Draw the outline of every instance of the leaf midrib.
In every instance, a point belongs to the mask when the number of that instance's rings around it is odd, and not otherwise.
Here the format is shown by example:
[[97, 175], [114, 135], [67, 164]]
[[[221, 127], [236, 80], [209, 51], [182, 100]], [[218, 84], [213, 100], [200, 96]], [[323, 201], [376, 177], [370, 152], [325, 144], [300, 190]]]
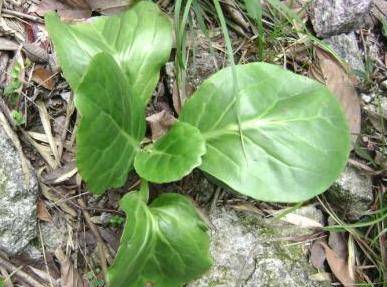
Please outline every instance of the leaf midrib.
[[113, 124], [119, 132], [121, 134], [128, 140], [128, 142], [133, 148], [136, 151], [140, 150], [139, 143], [139, 141], [129, 134], [126, 130], [122, 128], [119, 124], [108, 112], [101, 108], [93, 102], [89, 102], [96, 107], [96, 109], [100, 111], [100, 113], [104, 114]]
[[[309, 121], [319, 119], [326, 120], [320, 116], [312, 116], [314, 117], [302, 118], [297, 118], [286, 120], [263, 120], [259, 118], [255, 118], [244, 121], [241, 122], [242, 130], [252, 130], [256, 129], [260, 127], [271, 126], [278, 125], [278, 126], [282, 125], [286, 125], [288, 123], [300, 121]], [[233, 123], [227, 125], [220, 129], [207, 131], [203, 133], [203, 136], [206, 140], [223, 136], [223, 135], [230, 134], [237, 132], [239, 133], [239, 128], [237, 123]]]

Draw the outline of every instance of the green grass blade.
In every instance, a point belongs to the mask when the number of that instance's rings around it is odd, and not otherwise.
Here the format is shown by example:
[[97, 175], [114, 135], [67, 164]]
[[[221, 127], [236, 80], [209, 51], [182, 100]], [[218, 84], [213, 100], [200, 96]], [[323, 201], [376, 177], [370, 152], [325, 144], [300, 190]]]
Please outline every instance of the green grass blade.
[[[235, 65], [235, 61], [231, 41], [222, 9], [220, 5], [219, 0], [213, 0], [217, 14], [218, 15], [222, 30], [225, 40], [227, 55], [231, 66], [233, 77], [233, 88], [235, 92], [236, 98], [237, 96], [236, 103], [236, 116], [238, 124], [240, 139], [245, 158], [246, 158], [246, 154], [243, 134], [241, 126], [241, 122], [239, 113], [240, 101], [240, 94], [237, 93], [238, 87], [238, 82], [236, 70]], [[247, 158], [246, 161], [247, 163]]]
[[264, 29], [262, 19], [263, 12], [262, 7], [261, 1], [259, 0], [244, 0], [247, 12], [250, 18], [252, 18], [255, 22], [257, 26], [258, 32], [258, 53], [259, 60], [263, 60], [264, 56], [264, 45], [265, 41], [264, 36]]

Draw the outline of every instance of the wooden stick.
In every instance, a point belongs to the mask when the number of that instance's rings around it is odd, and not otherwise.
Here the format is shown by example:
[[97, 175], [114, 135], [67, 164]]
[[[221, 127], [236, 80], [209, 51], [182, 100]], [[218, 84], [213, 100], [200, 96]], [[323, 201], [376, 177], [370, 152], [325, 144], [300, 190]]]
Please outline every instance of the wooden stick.
[[39, 17], [30, 15], [20, 12], [12, 10], [6, 9], [2, 9], [2, 13], [4, 14], [8, 14], [8, 15], [22, 18], [30, 20], [36, 22], [40, 23], [44, 23], [44, 21]]
[[107, 272], [107, 261], [105, 253], [105, 250], [107, 250], [107, 248], [98, 230], [92, 221], [90, 215], [86, 209], [86, 205], [82, 198], [79, 198], [78, 201], [79, 204], [82, 209], [82, 212], [87, 224], [92, 232], [96, 238], [98, 251], [101, 263], [101, 266], [104, 277], [106, 278]]
[[0, 256], [0, 265], [10, 272], [14, 273], [17, 276], [23, 281], [26, 283], [30, 284], [31, 286], [38, 287], [46, 287], [29, 275], [15, 266], [7, 260]]

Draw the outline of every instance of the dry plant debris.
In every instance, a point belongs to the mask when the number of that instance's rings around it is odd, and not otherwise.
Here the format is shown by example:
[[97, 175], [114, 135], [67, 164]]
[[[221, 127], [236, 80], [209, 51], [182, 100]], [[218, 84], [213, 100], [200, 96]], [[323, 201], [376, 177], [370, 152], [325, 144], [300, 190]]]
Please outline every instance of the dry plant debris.
[[[15, 259], [0, 255], [0, 274], [9, 274], [15, 286], [45, 286], [49, 284], [45, 264], [50, 270], [54, 283], [61, 279], [61, 286], [90, 286], [91, 282], [101, 284], [101, 275], [98, 270], [104, 260], [110, 260], [116, 251], [121, 229], [119, 222], [123, 215], [118, 209], [117, 202], [119, 195], [109, 194], [99, 199], [91, 198], [83, 187], [74, 163], [75, 153], [75, 131], [79, 118], [74, 109], [72, 97], [68, 86], [61, 77], [53, 58], [41, 16], [49, 10], [57, 10], [61, 16], [67, 19], [78, 19], [89, 18], [93, 13], [110, 14], [126, 8], [132, 4], [131, 0], [115, 1], [11, 1], [3, 1], [3, 9], [0, 15], [0, 83], [2, 90], [13, 82], [22, 84], [13, 89], [13, 99], [1, 95], [1, 111], [14, 123], [10, 110], [18, 110], [25, 119], [25, 123], [13, 128], [17, 130], [25, 152], [40, 177], [41, 193], [37, 208], [37, 217], [43, 223], [54, 224], [55, 214], [63, 217], [72, 233], [64, 253], [62, 249], [46, 251], [48, 264], [42, 258], [35, 261], [21, 256]], [[269, 1], [265, 1], [264, 9], [265, 47], [264, 60], [275, 63], [304, 75], [310, 74], [327, 85], [343, 104], [353, 135], [357, 138], [350, 161], [372, 175], [374, 180], [375, 203], [366, 219], [373, 220], [385, 215], [377, 213], [385, 206], [386, 162], [386, 109], [381, 105], [386, 96], [386, 88], [381, 85], [386, 79], [387, 52], [382, 38], [376, 37], [380, 49], [370, 67], [370, 82], [356, 81], [333, 56], [320, 48], [315, 48], [300, 30], [301, 24], [296, 21], [288, 22], [285, 16], [273, 8]], [[296, 240], [315, 242], [311, 246], [311, 260], [313, 265], [321, 271], [321, 278], [327, 281], [329, 272], [345, 286], [353, 286], [355, 281], [380, 283], [382, 278], [375, 274], [378, 266], [374, 259], [380, 257], [382, 265], [387, 263], [385, 222], [379, 222], [359, 228], [363, 235], [354, 239], [357, 250], [356, 254], [352, 253], [350, 234], [359, 227], [343, 230], [339, 239], [333, 232], [325, 233], [325, 237], [329, 236], [329, 242], [318, 241], [324, 232], [322, 224], [300, 215], [289, 214], [281, 218], [292, 224], [313, 230], [313, 234]], [[243, 8], [243, 1], [224, 1], [222, 5], [228, 17], [232, 42], [236, 57], [242, 63], [255, 60], [258, 50], [256, 45], [257, 28]], [[181, 109], [179, 89], [174, 81], [171, 91], [168, 85], [159, 91], [163, 97], [173, 97], [169, 110], [159, 109], [147, 118], [151, 129], [150, 138], [155, 141], [167, 130]], [[202, 20], [194, 19], [193, 24], [198, 30], [200, 20], [209, 27], [205, 39], [210, 41], [204, 45], [212, 56], [208, 63], [224, 64], [219, 58], [225, 58], [224, 40], [217, 27], [217, 19], [210, 1], [198, 1], [204, 11]], [[209, 203], [215, 206], [225, 202], [231, 203], [241, 210], [267, 215], [282, 209], [281, 205], [265, 205], [233, 197], [223, 190]], [[171, 186], [190, 194], [197, 183], [190, 177]], [[308, 14], [304, 6], [292, 1], [291, 9], [307, 24]], [[368, 33], [377, 33], [380, 23], [371, 30], [358, 32], [359, 38], [364, 37], [364, 51], [369, 50]], [[376, 9], [372, 12], [379, 17], [386, 14], [384, 1], [375, 1]], [[158, 1], [173, 18], [174, 1]], [[358, 96], [362, 93], [376, 95], [370, 105]], [[195, 47], [203, 43], [203, 41], [189, 46], [188, 58], [196, 53]], [[209, 200], [195, 195], [200, 205], [207, 205]], [[64, 117], [64, 124], [55, 130], [58, 117]], [[20, 70], [12, 75], [15, 65], [19, 65]], [[132, 178], [127, 187], [136, 182], [138, 178]], [[375, 256], [368, 247], [381, 255]], [[49, 257], [58, 259], [59, 266]], [[176, 78], [175, 73], [170, 73], [169, 78]], [[313, 57], [313, 49], [318, 57]]]

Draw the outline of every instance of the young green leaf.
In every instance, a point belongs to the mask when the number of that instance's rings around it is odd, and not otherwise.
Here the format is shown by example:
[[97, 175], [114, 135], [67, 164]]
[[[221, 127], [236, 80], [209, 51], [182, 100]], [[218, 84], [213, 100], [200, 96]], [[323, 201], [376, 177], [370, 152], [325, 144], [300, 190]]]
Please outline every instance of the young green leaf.
[[181, 195], [172, 193], [160, 195], [148, 208], [139, 192], [133, 192], [124, 196], [120, 203], [121, 207], [127, 215], [126, 223], [117, 255], [113, 264], [109, 269], [107, 277], [110, 286], [119, 287], [141, 287], [148, 286], [173, 287], [178, 287], [198, 277], [210, 267], [211, 261], [209, 254], [209, 239], [206, 232], [207, 228], [197, 213], [189, 199]]
[[[198, 127], [206, 140], [207, 150], [200, 168], [224, 183], [236, 191], [260, 200], [284, 202], [296, 202], [306, 200], [326, 190], [344, 168], [349, 152], [349, 133], [345, 118], [337, 101], [325, 87], [309, 79], [284, 70], [277, 66], [264, 63], [253, 63], [236, 67], [238, 76], [240, 104], [238, 112], [236, 102], [237, 96], [232, 91], [232, 73], [230, 67], [220, 71], [203, 83], [183, 108], [180, 119]], [[245, 145], [244, 150], [240, 142], [239, 126], [234, 115], [239, 112]]]
[[146, 1], [141, 1], [123, 14], [116, 16], [91, 18], [88, 22], [73, 24], [61, 22], [58, 16], [52, 13], [45, 17], [47, 29], [52, 40], [65, 77], [75, 92], [91, 60], [97, 53], [104, 52], [113, 55], [123, 70], [134, 93], [143, 99], [145, 105], [151, 95], [158, 81], [160, 69], [169, 58], [172, 44], [172, 26], [170, 20], [161, 12], [156, 4]]
[[152, 145], [137, 153], [134, 164], [137, 173], [143, 178], [151, 182], [160, 183], [164, 183], [178, 180], [190, 173], [193, 169], [201, 164], [201, 158], [204, 154], [206, 150], [205, 141], [199, 130], [195, 127], [183, 122], [176, 122], [169, 131], [168, 133], [158, 140]]
[[75, 101], [76, 106], [81, 116], [81, 120], [77, 134], [77, 164], [79, 172], [88, 185], [91, 191], [95, 193], [101, 193], [110, 187], [119, 187], [124, 184], [129, 172], [133, 165], [134, 157], [145, 134], [145, 113], [141, 99], [134, 95], [125, 76], [113, 57], [105, 53], [100, 53], [93, 58], [81, 84], [78, 89]]

